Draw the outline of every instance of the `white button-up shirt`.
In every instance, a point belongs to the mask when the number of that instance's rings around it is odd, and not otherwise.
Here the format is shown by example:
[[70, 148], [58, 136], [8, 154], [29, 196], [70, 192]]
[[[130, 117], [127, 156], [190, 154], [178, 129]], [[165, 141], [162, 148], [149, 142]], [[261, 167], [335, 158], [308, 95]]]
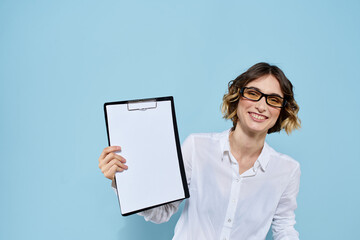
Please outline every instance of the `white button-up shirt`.
[[[237, 161], [231, 154], [229, 144], [229, 130], [222, 133], [204, 134], [192, 134], [185, 141], [182, 146], [183, 157], [190, 194], [190, 198], [186, 200], [185, 206], [175, 229], [174, 240], [209, 240], [213, 239], [220, 240], [264, 240], [271, 225], [274, 239], [278, 240], [298, 239], [298, 232], [294, 229], [295, 219], [294, 211], [297, 207], [296, 198], [299, 190], [300, 172], [299, 163], [288, 156], [277, 152], [265, 143], [261, 153], [254, 166], [240, 175]], [[180, 202], [175, 202], [139, 213], [148, 221], [159, 223], [167, 221], [178, 209]]]

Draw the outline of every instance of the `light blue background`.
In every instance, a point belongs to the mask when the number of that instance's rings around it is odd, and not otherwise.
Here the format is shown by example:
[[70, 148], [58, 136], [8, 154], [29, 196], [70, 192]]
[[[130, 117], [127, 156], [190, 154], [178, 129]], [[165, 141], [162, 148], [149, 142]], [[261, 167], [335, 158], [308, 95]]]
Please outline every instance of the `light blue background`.
[[146, 222], [139, 216], [122, 217], [109, 180], [105, 179], [98, 168], [98, 156], [107, 143], [103, 110], [103, 102], [172, 95], [175, 99], [176, 110], [181, 141], [190, 133], [222, 131], [230, 127], [231, 123], [223, 120], [220, 111], [220, 103], [228, 82], [256, 62], [267, 61], [282, 68], [294, 85], [296, 98], [301, 108], [302, 129], [289, 136], [284, 133], [269, 135], [268, 142], [277, 150], [292, 156], [300, 162], [302, 171], [301, 187], [298, 199], [297, 222], [296, 226], [302, 239], [354, 239], [358, 238], [360, 190], [359, 104], [360, 72], [360, 1], [354, 1], [107, 1], [20, 1], [0, 0], [0, 145], [1, 152], [0, 183], [0, 239], [109, 239], [170, 239], [179, 213], [167, 223], [159, 225]]

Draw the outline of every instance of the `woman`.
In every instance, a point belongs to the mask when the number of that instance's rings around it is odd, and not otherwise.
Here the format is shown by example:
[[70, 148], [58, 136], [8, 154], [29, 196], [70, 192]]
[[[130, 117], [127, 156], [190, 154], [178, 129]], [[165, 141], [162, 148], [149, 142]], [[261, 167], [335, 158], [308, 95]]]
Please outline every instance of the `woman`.
[[[191, 134], [182, 145], [182, 150], [190, 196], [186, 203], [183, 211], [175, 229], [174, 239], [240, 239], [245, 240], [256, 239], [265, 239], [271, 225], [274, 239], [298, 239], [298, 232], [294, 229], [295, 219], [294, 211], [297, 207], [296, 198], [299, 190], [300, 172], [299, 164], [289, 156], [276, 152], [265, 141], [266, 135], [284, 129], [288, 134], [293, 130], [300, 127], [300, 121], [297, 116], [299, 108], [294, 98], [292, 84], [278, 67], [263, 63], [257, 63], [228, 84], [228, 93], [223, 96], [222, 110], [224, 118], [233, 120], [233, 128], [222, 133], [202, 134]], [[117, 151], [121, 148], [112, 146], [104, 149], [99, 159], [99, 167], [107, 178], [113, 180], [116, 171], [120, 172], [127, 169], [126, 160], [112, 152]], [[180, 202], [175, 202], [139, 213], [148, 221], [152, 221], [156, 223], [166, 222], [178, 209]]]

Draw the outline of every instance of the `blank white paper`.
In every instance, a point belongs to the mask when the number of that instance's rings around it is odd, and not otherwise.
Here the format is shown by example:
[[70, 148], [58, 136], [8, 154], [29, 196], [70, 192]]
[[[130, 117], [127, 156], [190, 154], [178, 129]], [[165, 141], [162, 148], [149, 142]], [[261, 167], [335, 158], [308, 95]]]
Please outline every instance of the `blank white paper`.
[[126, 103], [117, 105], [108, 105], [106, 106], [110, 144], [121, 146], [122, 150], [119, 154], [123, 156], [127, 161], [128, 169], [120, 173], [116, 173], [117, 190], [122, 214], [128, 213], [156, 205], [185, 198], [185, 195], [180, 170], [172, 117], [171, 100], [166, 101], [158, 101], [155, 108], [144, 110], [139, 110], [129, 111]]

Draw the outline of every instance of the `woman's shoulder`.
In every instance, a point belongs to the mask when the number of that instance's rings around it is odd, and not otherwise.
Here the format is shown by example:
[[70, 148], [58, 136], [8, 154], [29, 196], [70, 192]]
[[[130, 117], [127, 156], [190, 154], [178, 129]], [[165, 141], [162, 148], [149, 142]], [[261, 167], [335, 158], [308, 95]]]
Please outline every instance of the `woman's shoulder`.
[[225, 130], [227, 131], [220, 132], [202, 133], [193, 133], [188, 136], [188, 138], [198, 139], [219, 140], [220, 140], [228, 137], [229, 133], [229, 130]]
[[299, 162], [292, 157], [286, 154], [278, 152], [266, 143], [265, 143], [268, 153], [270, 157], [270, 160], [274, 160], [272, 162], [278, 163], [277, 164], [277, 165], [285, 167], [289, 169], [300, 169], [300, 165]]
[[213, 149], [221, 148], [226, 142], [228, 138], [228, 130], [226, 131], [221, 132], [205, 133], [193, 133], [188, 136], [185, 140], [183, 144], [183, 146], [196, 146], [196, 148]]

